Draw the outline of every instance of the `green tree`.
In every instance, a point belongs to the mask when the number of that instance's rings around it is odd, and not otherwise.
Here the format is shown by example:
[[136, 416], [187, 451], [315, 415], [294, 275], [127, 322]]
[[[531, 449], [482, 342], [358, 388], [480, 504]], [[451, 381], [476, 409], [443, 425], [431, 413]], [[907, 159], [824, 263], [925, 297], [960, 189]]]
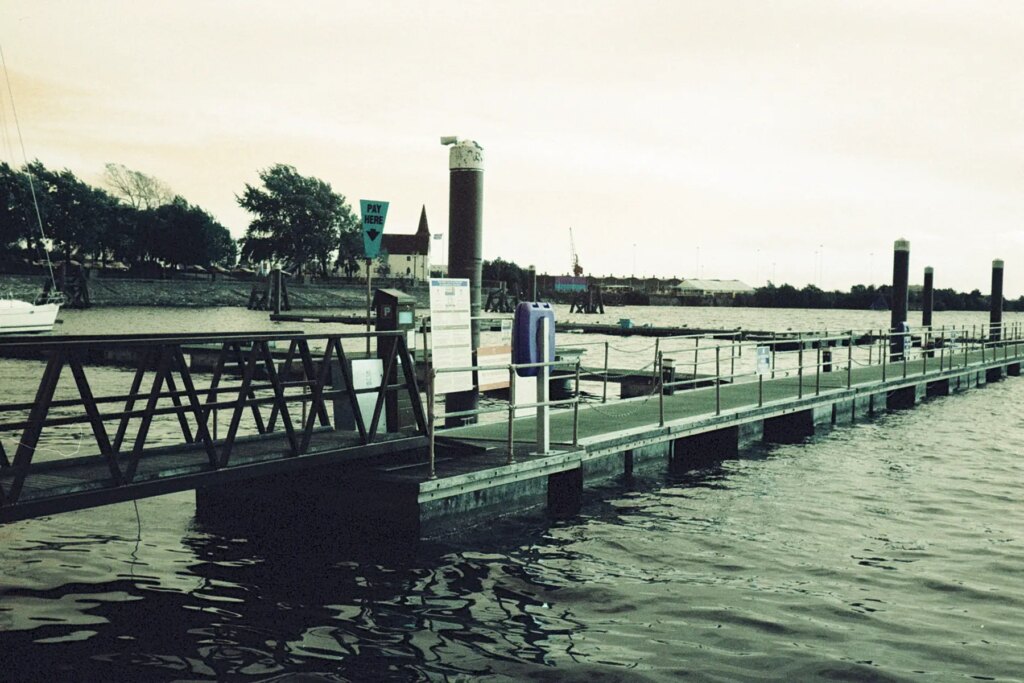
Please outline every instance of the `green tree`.
[[156, 209], [155, 214], [157, 234], [153, 247], [155, 257], [170, 265], [195, 265], [208, 266], [215, 263], [227, 265], [235, 262], [236, 246], [228, 230], [198, 206], [190, 205], [184, 198], [177, 196], [171, 202]]
[[514, 262], [503, 260], [500, 256], [492, 261], [483, 260], [482, 269], [482, 280], [489, 282], [506, 282], [509, 291], [525, 295], [527, 288], [528, 272], [520, 266]]
[[335, 263], [336, 267], [341, 268], [347, 278], [351, 280], [359, 270], [361, 262], [365, 260], [363, 256], [363, 242], [361, 221], [357, 221], [352, 229], [343, 229], [340, 234], [338, 254]]
[[387, 277], [391, 275], [391, 269], [388, 251], [385, 249], [381, 249], [375, 261], [375, 272], [378, 277]]
[[359, 223], [343, 195], [334, 192], [329, 184], [315, 177], [301, 176], [293, 166], [278, 164], [259, 173], [262, 187], [256, 187], [246, 184], [244, 192], [236, 198], [240, 206], [254, 216], [242, 241], [242, 256], [254, 261], [270, 258], [281, 259], [291, 268], [302, 273], [309, 264], [316, 264], [326, 276], [331, 254], [340, 247], [342, 234], [359, 230]]
[[90, 186], [79, 179], [69, 170], [55, 171], [47, 169], [40, 161], [34, 161], [28, 165], [28, 171], [36, 180], [36, 193], [48, 237], [53, 240], [55, 246], [69, 259], [76, 254], [91, 254], [96, 252], [102, 243], [103, 217], [111, 205], [108, 195], [103, 191]]
[[22, 243], [27, 246], [40, 240], [28, 181], [23, 171], [17, 170], [5, 163], [0, 163], [0, 249], [9, 250]]

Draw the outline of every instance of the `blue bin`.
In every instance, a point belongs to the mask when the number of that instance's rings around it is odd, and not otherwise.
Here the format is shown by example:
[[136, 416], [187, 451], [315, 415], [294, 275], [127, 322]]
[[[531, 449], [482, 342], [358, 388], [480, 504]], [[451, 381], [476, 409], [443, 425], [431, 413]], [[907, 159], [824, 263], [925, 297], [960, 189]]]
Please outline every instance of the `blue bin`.
[[[538, 302], [520, 302], [516, 308], [513, 325], [512, 344], [512, 359], [514, 364], [535, 363], [555, 360], [555, 322], [554, 311], [550, 304]], [[540, 358], [538, 340], [541, 322], [545, 318], [549, 320], [548, 333], [548, 358], [544, 359]], [[517, 368], [517, 374], [522, 377], [533, 377], [538, 375], [539, 368]]]

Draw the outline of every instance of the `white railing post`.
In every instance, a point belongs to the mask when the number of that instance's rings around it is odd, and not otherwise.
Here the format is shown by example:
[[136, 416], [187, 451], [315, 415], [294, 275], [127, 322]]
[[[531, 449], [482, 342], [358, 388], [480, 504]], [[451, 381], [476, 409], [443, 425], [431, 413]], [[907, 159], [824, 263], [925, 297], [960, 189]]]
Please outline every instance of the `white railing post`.
[[538, 369], [537, 380], [537, 404], [536, 423], [537, 449], [539, 454], [544, 455], [550, 453], [550, 407], [549, 403], [550, 395], [550, 367], [547, 363], [552, 350], [549, 345], [550, 318], [544, 317], [540, 319], [538, 345], [539, 357], [542, 364]]

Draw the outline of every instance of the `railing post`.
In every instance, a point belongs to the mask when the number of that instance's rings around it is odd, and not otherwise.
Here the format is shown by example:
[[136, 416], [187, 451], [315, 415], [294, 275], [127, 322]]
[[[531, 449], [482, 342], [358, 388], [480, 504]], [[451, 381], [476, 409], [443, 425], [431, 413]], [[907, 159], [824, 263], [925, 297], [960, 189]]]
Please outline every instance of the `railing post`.
[[763, 374], [758, 374], [758, 407], [763, 407]]
[[435, 400], [434, 393], [435, 387], [436, 371], [431, 363], [429, 367], [427, 375], [428, 380], [427, 392], [428, 414], [428, 418], [427, 422], [429, 430], [429, 479], [436, 479], [435, 459]]
[[516, 376], [517, 374], [513, 365], [509, 365], [509, 412], [508, 435], [508, 455], [507, 464], [514, 464], [514, 426], [516, 402]]
[[819, 340], [816, 350], [816, 362], [815, 385], [815, 396], [820, 395], [820, 379], [822, 367], [822, 356], [821, 341]]
[[735, 376], [735, 368], [736, 346], [736, 341], [734, 338], [730, 347], [730, 376], [731, 378]]
[[607, 392], [609, 368], [609, 342], [606, 340], [604, 351], [604, 371], [603, 384], [602, 403], [607, 403]]
[[660, 373], [660, 359], [661, 355], [660, 348], [660, 338], [656, 338], [655, 345], [655, 356], [654, 358], [655, 362], [655, 366], [654, 371]]
[[657, 379], [656, 379], [659, 395], [659, 426], [664, 426], [664, 394], [663, 379], [662, 358], [662, 354], [659, 350], [656, 364], [657, 372]]
[[909, 337], [908, 333], [903, 339], [902, 365], [903, 367], [903, 378], [906, 379], [907, 377], [907, 366], [909, 353], [907, 347], [912, 343]]
[[[970, 343], [971, 339], [965, 339], [963, 344], [964, 348], [964, 360], [963, 365], [965, 369], [968, 365], [968, 347]], [[962, 336], [966, 337], [966, 327], [965, 325], [963, 330], [965, 334]]]
[[[884, 347], [880, 347], [880, 351], [882, 372], [882, 380], [884, 383], [887, 379], [887, 358], [888, 354], [881, 352]], [[880, 333], [880, 339], [884, 339]]]
[[579, 408], [580, 396], [580, 362], [577, 358], [575, 369], [575, 397], [573, 421], [573, 446], [578, 447]]
[[852, 329], [851, 331], [848, 348], [848, 360], [847, 383], [847, 387], [849, 390], [852, 386], [852, 365], [853, 357], [854, 335]]
[[695, 347], [694, 350], [693, 375], [694, 380], [696, 380], [698, 371], [699, 360], [698, 359], [699, 341], [700, 337], [695, 337], [694, 340]]
[[538, 346], [539, 356], [544, 363], [538, 368], [537, 381], [537, 394], [536, 431], [537, 450], [539, 455], [548, 455], [551, 451], [551, 431], [550, 416], [551, 412], [550, 389], [551, 366], [547, 364], [549, 357], [554, 355], [554, 349], [549, 349], [550, 327], [555, 323], [549, 318], [544, 317], [540, 319], [539, 341]]
[[721, 383], [720, 360], [720, 345], [716, 345], [716, 380], [715, 384], [716, 392], [715, 398], [716, 400], [716, 415], [721, 415], [721, 403], [720, 399]]
[[777, 334], [774, 330], [772, 333], [771, 356], [771, 379], [775, 379], [776, 357], [776, 344]]
[[923, 334], [922, 341], [922, 375], [927, 374], [927, 361], [929, 352], [928, 345], [928, 337], [929, 333], [926, 329]]
[[802, 333], [798, 337], [799, 348], [798, 351], [798, 398], [802, 398], [803, 392], [803, 358], [804, 346], [802, 338]]

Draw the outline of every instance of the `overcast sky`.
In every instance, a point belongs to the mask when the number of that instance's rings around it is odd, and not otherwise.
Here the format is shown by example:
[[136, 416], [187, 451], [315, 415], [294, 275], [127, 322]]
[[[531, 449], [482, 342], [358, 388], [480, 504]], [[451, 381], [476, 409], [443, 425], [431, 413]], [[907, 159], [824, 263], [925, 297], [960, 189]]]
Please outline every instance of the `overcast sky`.
[[891, 279], [893, 240], [910, 239], [912, 284], [930, 264], [938, 286], [988, 291], [992, 258], [1006, 259], [1006, 294], [1024, 294], [1024, 4], [1020, 2], [639, 1], [507, 2], [98, 1], [0, 0], [0, 34], [29, 156], [98, 184], [105, 162], [116, 162], [158, 177], [241, 236], [249, 220], [234, 197], [272, 163], [287, 163], [327, 181], [356, 208], [360, 198], [390, 200], [387, 232], [413, 232], [423, 204], [433, 231], [448, 232], [448, 152], [437, 139], [444, 134], [476, 139], [485, 149], [484, 253], [561, 274], [570, 270], [570, 226], [586, 273], [724, 278], [840, 288]]

